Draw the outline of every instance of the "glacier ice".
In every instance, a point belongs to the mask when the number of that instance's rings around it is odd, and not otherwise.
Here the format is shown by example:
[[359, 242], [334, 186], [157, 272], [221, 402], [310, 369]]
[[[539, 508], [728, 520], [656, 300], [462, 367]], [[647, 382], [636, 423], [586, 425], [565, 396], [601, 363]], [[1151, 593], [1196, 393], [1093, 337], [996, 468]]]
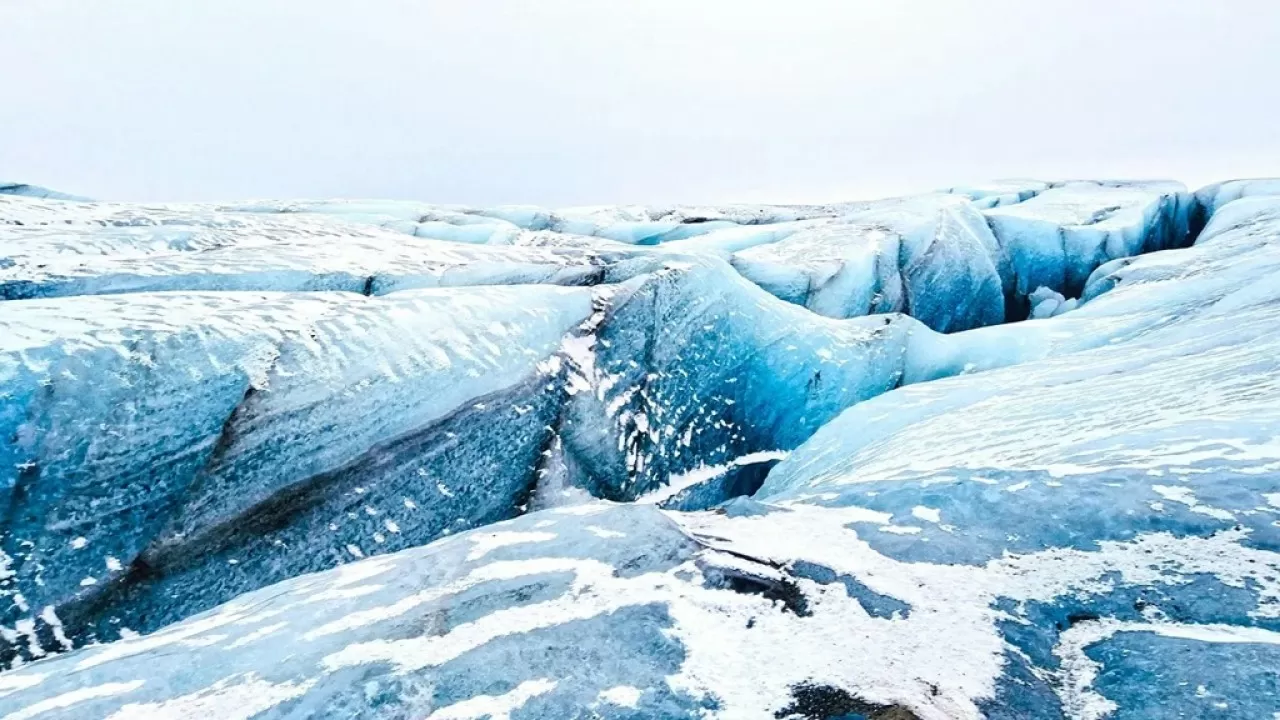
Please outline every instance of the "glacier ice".
[[[815, 206], [644, 207], [575, 208], [553, 211], [517, 205], [486, 210], [399, 201], [336, 201], [157, 206], [0, 198], [0, 297], [8, 299], [70, 295], [177, 290], [347, 291], [380, 294], [399, 289], [491, 284], [546, 283], [580, 285], [600, 283], [611, 266], [650, 252], [719, 256], [778, 297], [834, 318], [903, 311], [942, 332], [958, 331], [1030, 315], [1029, 295], [1040, 287], [1078, 298], [1091, 271], [1107, 261], [1184, 243], [1193, 201], [1176, 183], [1010, 182], [937, 194], [881, 201]], [[1003, 302], [993, 290], [996, 283], [1004, 290]]]
[[589, 236], [635, 245], [649, 246], [689, 239], [724, 229], [764, 225], [835, 216], [856, 204], [792, 206], [741, 205], [713, 207], [687, 206], [608, 206], [565, 208], [556, 210], [527, 206], [501, 206], [490, 208], [433, 205], [406, 201], [373, 201], [328, 200], [324, 201], [266, 201], [218, 206], [219, 210], [240, 212], [321, 214], [335, 216], [354, 223], [372, 225], [415, 236], [484, 244], [511, 244], [521, 231], [551, 231], [561, 234]]
[[1021, 203], [998, 206], [984, 211], [1001, 248], [998, 262], [1007, 300], [1006, 313], [1011, 320], [1029, 315], [1028, 296], [1042, 286], [1070, 298], [1080, 296], [1091, 273], [1099, 266], [1109, 261], [1187, 244], [1192, 200], [1182, 186], [1151, 183], [1111, 183], [1073, 182], [1053, 187]]
[[[0, 340], [0, 387], [6, 395], [0, 430], [10, 441], [0, 448], [0, 466], [16, 469], [5, 486], [10, 589], [35, 611], [51, 604], [70, 626], [120, 623], [124, 604], [129, 628], [149, 629], [250, 588], [382, 549], [398, 549], [462, 527], [509, 516], [527, 493], [561, 396], [538, 367], [557, 351], [563, 336], [592, 313], [591, 290], [536, 286], [448, 292], [412, 290], [377, 299], [348, 294], [137, 294], [14, 302], [6, 307], [6, 334]], [[97, 634], [112, 637], [111, 624]]]
[[[0, 718], [255, 717], [756, 717], [1041, 718], [1269, 717], [1280, 710], [1273, 669], [1280, 655], [1280, 228], [1280, 197], [1227, 184], [1193, 194], [1166, 181], [1005, 181], [910, 198], [838, 205], [484, 210], [374, 201], [149, 207], [1, 197], [0, 256], [12, 282], [31, 280], [52, 260], [76, 278], [121, 278], [113, 263], [128, 261], [165, 287], [62, 283], [63, 290], [0, 302], [0, 461], [7, 511], [0, 532], [1, 642], [17, 667], [0, 675]], [[297, 248], [298, 274], [316, 278], [323, 263], [375, 279], [456, 251], [458, 283], [357, 286], [191, 284], [191, 274], [279, 273], [283, 248]], [[503, 228], [498, 236], [411, 236], [433, 221], [460, 228]], [[228, 271], [201, 257], [226, 249], [244, 251]]]
[[1256, 179], [1235, 180], [1212, 184], [1196, 191], [1193, 224], [1201, 228], [1210, 220], [1220, 207], [1244, 197], [1269, 196], [1280, 196], [1280, 178], [1259, 178]]
[[[735, 268], [774, 295], [827, 316], [846, 317], [888, 312], [906, 312], [937, 331], [954, 332], [1025, 318], [1044, 298], [1031, 296], [1042, 288], [1063, 296], [1059, 306], [1082, 295], [1089, 274], [1108, 261], [1187, 244], [1195, 201], [1179, 183], [1081, 181], [1049, 183], [1011, 181], [992, 185], [950, 189], [948, 194], [912, 197], [845, 208], [839, 217], [790, 226], [777, 235], [723, 231], [677, 245], [684, 252], [696, 247], [731, 251]], [[747, 247], [712, 244], [719, 239], [741, 241]]]
[[982, 209], [1023, 202], [1048, 189], [1052, 183], [1027, 179], [1010, 179], [948, 188], [946, 192], [967, 197]]
[[732, 256], [733, 266], [773, 295], [827, 316], [841, 318], [893, 312], [907, 312], [935, 330], [949, 332], [998, 323], [1004, 319], [1004, 302], [995, 264], [999, 244], [977, 209], [967, 201], [951, 196], [942, 195], [904, 200], [850, 213], [836, 222], [801, 229], [777, 241], [740, 250]]
[[0, 182], [0, 195], [7, 195], [75, 201], [87, 201], [89, 198], [64, 193], [43, 187], [24, 183]]
[[608, 499], [629, 500], [698, 465], [723, 463], [754, 452], [785, 450], [796, 446], [842, 408], [900, 385], [909, 369], [917, 335], [929, 332], [918, 323], [903, 316], [863, 317], [845, 321], [827, 319], [773, 299], [718, 260], [667, 263], [661, 270], [618, 284], [590, 333], [572, 341], [567, 349], [569, 398], [563, 410], [562, 451], [556, 458], [558, 470], [582, 478], [571, 483]]
[[0, 197], [0, 300], [76, 295], [183, 290], [345, 291], [376, 295], [403, 289], [453, 286], [540, 283], [582, 285], [600, 282], [607, 266], [628, 256], [627, 248], [544, 243], [535, 232], [517, 244], [492, 247], [409, 237], [397, 232], [300, 213], [264, 214], [199, 207], [155, 207], [108, 203], [37, 202]]
[[251, 589], [368, 554], [388, 552], [521, 512], [542, 484], [584, 489], [600, 497], [629, 501], [698, 466], [796, 446], [841, 409], [903, 383], [921, 325], [900, 315], [834, 321], [774, 300], [714, 257], [685, 262], [657, 258], [618, 267], [621, 281], [584, 289], [529, 285], [401, 291], [373, 298], [354, 293], [137, 293], [10, 301], [0, 348], [0, 387], [5, 392], [0, 467], [9, 468], [7, 535], [12, 573], [4, 593], [17, 599], [5, 618], [15, 625], [51, 606], [71, 639], [114, 638], [120, 626], [146, 632]]
[[1042, 286], [1028, 296], [1029, 304], [1031, 308], [1030, 319], [1040, 319], [1050, 317], [1075, 309], [1079, 304], [1079, 298], [1066, 298], [1060, 293]]

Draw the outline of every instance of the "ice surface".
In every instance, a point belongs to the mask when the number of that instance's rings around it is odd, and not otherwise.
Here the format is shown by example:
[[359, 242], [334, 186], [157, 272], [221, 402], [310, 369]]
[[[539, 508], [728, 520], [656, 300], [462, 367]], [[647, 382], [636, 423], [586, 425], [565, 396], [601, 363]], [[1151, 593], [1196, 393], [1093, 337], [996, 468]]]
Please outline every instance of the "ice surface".
[[379, 299], [347, 294], [138, 294], [5, 302], [0, 345], [0, 391], [7, 396], [0, 415], [0, 465], [5, 474], [7, 581], [11, 617], [56, 607], [78, 639], [102, 621], [145, 631], [255, 587], [346, 559], [418, 544], [447, 532], [512, 515], [530, 492], [563, 392], [540, 366], [557, 352], [564, 335], [592, 314], [591, 290], [529, 286], [450, 291], [411, 291]]
[[902, 316], [863, 317], [844, 321], [828, 319], [771, 297], [718, 260], [703, 259], [675, 263], [617, 286], [588, 334], [574, 340], [567, 349], [570, 399], [565, 408], [555, 467], [600, 497], [627, 501], [656, 488], [670, 476], [704, 465], [720, 464], [750, 453], [793, 448], [843, 408], [900, 385], [910, 365], [917, 336], [933, 335], [917, 322]]
[[1224, 205], [1244, 197], [1267, 196], [1280, 196], [1280, 178], [1251, 179], [1235, 180], [1212, 184], [1196, 191], [1195, 198], [1199, 215], [1199, 223], [1202, 227]]
[[[1030, 315], [1029, 295], [1042, 286], [1069, 298], [1079, 296], [1090, 271], [1109, 260], [1184, 242], [1191, 200], [1177, 185], [1163, 181], [1112, 183], [1009, 181], [937, 194], [881, 201], [814, 206], [628, 206], [550, 210], [521, 206], [480, 209], [400, 201], [277, 201], [216, 205], [142, 205], [68, 202], [37, 198], [0, 198], [0, 297], [11, 299], [68, 295], [179, 290], [345, 291], [380, 294], [401, 289], [490, 284], [543, 283], [577, 285], [601, 283], [611, 267], [655, 248], [667, 254], [710, 255], [729, 259], [739, 271], [779, 297], [836, 318], [902, 311], [945, 333]], [[986, 220], [977, 210], [995, 203]]]
[[[861, 535], [876, 552], [900, 561], [988, 567], [999, 558], [1071, 550], [1093, 554], [1113, 543], [1143, 543], [1153, 537], [1230, 539], [1231, 552], [1260, 552], [1255, 561], [1275, 569], [1280, 547], [1279, 511], [1270, 501], [1280, 470], [1280, 365], [1275, 327], [1280, 318], [1280, 199], [1253, 198], [1225, 205], [1195, 247], [1143, 256], [1116, 271], [1106, 291], [1062, 317], [965, 333], [986, 346], [1005, 346], [1020, 334], [1026, 362], [1004, 369], [907, 387], [856, 406], [828, 424], [775, 468], [755, 498], [773, 503], [804, 502], [868, 513]], [[1002, 634], [1013, 646], [988, 717], [1038, 717], [1056, 715], [1059, 702], [1076, 717], [1102, 717], [1088, 708], [1130, 703], [1117, 717], [1165, 717], [1143, 712], [1152, 690], [1143, 678], [1154, 670], [1129, 669], [1113, 654], [1100, 662], [1118, 666], [1102, 684], [1057, 694], [1041, 679], [1085, 671], [1099, 658], [1071, 667], [1049, 650], [1065, 641], [1065, 628], [1110, 618], [1136, 624], [1129, 632], [1160, 632], [1143, 624], [1162, 618], [1194, 628], [1205, 622], [1280, 630], [1280, 600], [1274, 589], [1221, 575], [1212, 563], [1192, 572], [1193, 556], [1163, 569], [1173, 586], [1157, 587], [1116, 577], [1083, 595], [1026, 608], [1019, 597], [1008, 600]], [[1238, 717], [1261, 717], [1280, 708], [1273, 694], [1259, 706], [1249, 695], [1249, 659], [1220, 666], [1211, 659], [1227, 653], [1272, 653], [1279, 634], [1260, 633], [1263, 650], [1217, 650], [1217, 640], [1198, 640], [1164, 659], [1161, 674], [1221, 688]], [[919, 507], [936, 510], [938, 521], [921, 520]], [[1043, 698], [1030, 696], [1027, 683], [1041, 686]], [[1027, 330], [1041, 338], [1032, 351]], [[916, 531], [885, 533], [886, 525]], [[1105, 653], [1092, 643], [1082, 650]]]
[[411, 235], [469, 243], [512, 244], [522, 231], [551, 231], [562, 234], [589, 236], [635, 245], [655, 245], [692, 238], [725, 229], [782, 223], [808, 219], [834, 217], [862, 203], [805, 206], [737, 205], [708, 207], [696, 206], [608, 206], [568, 208], [552, 210], [529, 206], [503, 206], [491, 208], [434, 205], [405, 201], [369, 200], [326, 200], [322, 201], [270, 201], [220, 206], [221, 210], [238, 212], [319, 214], [337, 217], [350, 222], [376, 226]]
[[[353, 293], [137, 293], [9, 301], [0, 322], [0, 391], [5, 393], [0, 453], [10, 514], [5, 528], [12, 574], [2, 592], [15, 600], [5, 619], [15, 628], [51, 607], [71, 641], [114, 637], [121, 626], [146, 632], [265, 584], [367, 555], [389, 552], [521, 512], [533, 498], [582, 490], [610, 499], [631, 500], [698, 466], [794, 447], [842, 409], [902, 384], [924, 327], [901, 315], [835, 321], [774, 299], [717, 258], [671, 259], [637, 257], [614, 268], [619, 280], [588, 288], [517, 286], [402, 291], [375, 298]], [[704, 493], [704, 506], [759, 486], [758, 480]]]
[[993, 324], [1004, 320], [1004, 303], [996, 267], [997, 242], [979, 212], [967, 200], [941, 194], [887, 203], [845, 215], [840, 221], [802, 229], [774, 242], [735, 252], [731, 262], [741, 273], [778, 297], [830, 317], [852, 317], [889, 312], [907, 312], [935, 330], [947, 332]]
[[1041, 183], [1036, 181], [1010, 181], [950, 190], [951, 195], [924, 195], [849, 207], [835, 219], [788, 226], [785, 233], [719, 231], [693, 241], [672, 244], [682, 250], [732, 250], [732, 263], [741, 273], [776, 296], [833, 318], [902, 311], [943, 332], [955, 332], [1026, 317], [1047, 298], [1031, 296], [1042, 289], [1063, 296], [1057, 305], [1040, 307], [1040, 315], [1070, 308], [1069, 301], [1079, 297], [1091, 272], [1108, 261], [1186, 244], [1193, 201], [1180, 184], [1163, 181]]
[[[0, 675], [0, 718], [268, 717], [491, 718], [781, 717], [1030, 718], [1268, 717], [1280, 711], [1271, 671], [1280, 653], [1280, 198], [1258, 193], [1220, 205], [1190, 248], [1186, 232], [1196, 200], [1164, 181], [987, 185], [941, 195], [810, 209], [645, 208], [450, 210], [515, 226], [515, 248], [423, 239], [402, 262], [432, 250], [564, 249], [592, 254], [591, 288], [537, 284], [404, 290], [374, 297], [357, 292], [172, 292], [41, 298], [0, 302], [0, 471], [6, 472], [2, 588], [10, 603], [0, 636], [22, 666]], [[344, 211], [159, 208], [142, 216], [206, 217], [297, 234], [302, 226], [417, 241], [364, 218], [401, 212], [373, 205]], [[146, 264], [201, 252], [109, 222], [67, 240], [31, 241], [17, 259], [105, 254]], [[823, 317], [780, 288], [805, 275], [831, 307], [892, 283], [865, 269], [878, 263], [899, 280], [902, 314]], [[123, 218], [124, 208], [20, 199], [28, 218]], [[1011, 297], [1035, 319], [991, 327]], [[29, 662], [92, 636], [127, 638]], [[213, 224], [199, 228], [193, 248], [223, 247]], [[229, 230], [229, 247], [249, 247], [258, 231]], [[724, 222], [701, 235], [670, 228]]]
[[0, 195], [8, 195], [76, 201], [87, 201], [87, 198], [63, 193], [43, 187], [22, 183], [12, 183], [0, 181]]
[[[545, 229], [547, 218], [546, 212], [535, 208], [495, 208], [492, 213], [485, 214], [463, 207], [441, 206], [409, 201], [369, 200], [325, 200], [321, 201], [263, 201], [219, 206], [218, 210], [229, 212], [246, 212], [289, 215], [306, 214], [336, 217], [353, 223], [375, 226], [414, 236], [468, 243], [508, 244], [505, 240], [517, 234], [522, 227], [530, 229]], [[524, 221], [523, 227], [508, 218]]]
[[265, 214], [227, 211], [199, 206], [146, 206], [100, 203], [73, 203], [0, 197], [0, 299], [176, 290], [193, 291], [254, 290], [285, 291], [340, 290], [374, 295], [411, 288], [530, 283], [578, 285], [600, 282], [605, 266], [626, 256], [626, 248], [542, 243], [536, 233], [518, 240], [516, 247], [492, 247], [407, 237], [399, 233], [304, 213]]
[[1079, 298], [1065, 298], [1062, 294], [1042, 286], [1028, 296], [1029, 303], [1032, 309], [1030, 319], [1043, 319], [1067, 312], [1078, 307]]
[[1023, 202], [1048, 189], [1051, 183], [1026, 179], [1006, 180], [947, 188], [946, 192], [967, 197], [982, 209]]
[[1022, 203], [1000, 206], [984, 211], [1002, 250], [998, 265], [1004, 284], [1008, 316], [1013, 320], [1030, 314], [1029, 295], [1042, 286], [1070, 298], [1079, 297], [1091, 272], [1108, 261], [1188, 244], [1192, 199], [1181, 186], [1159, 181], [1126, 183], [1071, 182], [1051, 188]]

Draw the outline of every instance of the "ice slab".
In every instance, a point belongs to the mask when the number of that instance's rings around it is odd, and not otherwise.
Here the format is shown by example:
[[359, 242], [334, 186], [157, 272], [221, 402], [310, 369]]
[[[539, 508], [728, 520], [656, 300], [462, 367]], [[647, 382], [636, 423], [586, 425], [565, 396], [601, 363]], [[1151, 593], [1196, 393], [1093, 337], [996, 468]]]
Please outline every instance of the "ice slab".
[[419, 544], [442, 534], [515, 514], [530, 493], [565, 391], [547, 366], [568, 333], [592, 314], [591, 290], [527, 286], [443, 291], [410, 291], [379, 299], [347, 294], [137, 294], [6, 302], [0, 324], [0, 470], [4, 477], [7, 623], [37, 615], [48, 605], [64, 613], [71, 637], [112, 636], [116, 622], [144, 631], [264, 584], [360, 556]]

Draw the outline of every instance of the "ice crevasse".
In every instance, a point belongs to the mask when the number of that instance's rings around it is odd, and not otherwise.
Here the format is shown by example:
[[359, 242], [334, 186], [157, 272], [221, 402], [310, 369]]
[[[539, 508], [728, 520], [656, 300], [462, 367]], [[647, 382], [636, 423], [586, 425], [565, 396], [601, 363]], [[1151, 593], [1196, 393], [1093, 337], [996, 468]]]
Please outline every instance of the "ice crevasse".
[[[1166, 182], [1011, 181], [908, 198], [836, 205], [486, 210], [384, 202], [144, 206], [0, 194], [0, 332], [0, 472], [4, 472], [0, 638], [10, 670], [0, 675], [0, 717], [487, 717], [1178, 717], [1269, 717], [1280, 652], [1280, 424], [1275, 332], [1280, 288], [1280, 200], [1263, 180], [1192, 193]], [[493, 229], [463, 237], [432, 224]]]

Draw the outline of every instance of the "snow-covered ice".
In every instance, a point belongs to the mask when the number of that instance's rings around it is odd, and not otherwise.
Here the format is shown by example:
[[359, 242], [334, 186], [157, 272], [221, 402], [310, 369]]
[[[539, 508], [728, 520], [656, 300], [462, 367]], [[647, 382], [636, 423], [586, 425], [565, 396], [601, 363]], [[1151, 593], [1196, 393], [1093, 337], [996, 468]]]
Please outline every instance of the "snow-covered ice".
[[309, 213], [252, 213], [205, 206], [147, 206], [112, 203], [75, 203], [57, 200], [35, 200], [0, 195], [0, 299], [163, 291], [345, 291], [373, 295], [414, 288], [537, 283], [584, 285], [601, 282], [609, 266], [627, 257], [626, 247], [546, 243], [540, 233], [527, 233], [504, 245], [490, 246], [411, 236], [390, 230]]
[[[13, 669], [0, 675], [0, 718], [271, 717], [573, 718], [1268, 718], [1280, 711], [1274, 670], [1280, 658], [1280, 199], [1260, 180], [1191, 192], [1166, 181], [1016, 181], [971, 185], [920, 197], [822, 206], [463, 208], [377, 200], [148, 206], [0, 196], [0, 244], [0, 271], [13, 299], [0, 302], [1, 646]], [[318, 283], [344, 273], [378, 286]]]

